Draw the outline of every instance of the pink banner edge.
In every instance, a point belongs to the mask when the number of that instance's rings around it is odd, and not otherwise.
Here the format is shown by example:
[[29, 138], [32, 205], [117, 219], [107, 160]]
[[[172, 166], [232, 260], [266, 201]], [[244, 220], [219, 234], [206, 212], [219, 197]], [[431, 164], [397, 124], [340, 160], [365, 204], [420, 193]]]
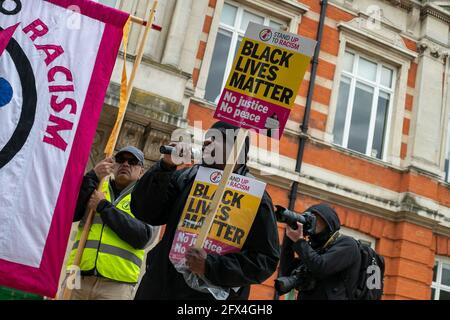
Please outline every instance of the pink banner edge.
[[[122, 36], [122, 29], [110, 24], [106, 24], [97, 56], [79, 123], [66, 169], [49, 231], [40, 266], [36, 268], [0, 259], [0, 285], [16, 288], [28, 292], [54, 298], [58, 290], [59, 281], [73, 219], [73, 214], [67, 216], [67, 212], [74, 212], [77, 198], [70, 199], [74, 189], [77, 195], [82, 182], [85, 166], [87, 162], [107, 90], [115, 63], [117, 55], [111, 55], [110, 52], [119, 52]], [[75, 2], [85, 4], [91, 1], [83, 0], [74, 0], [69, 4], [69, 0], [45, 0], [62, 6], [71, 5]], [[115, 9], [125, 17], [121, 21], [126, 22], [129, 15]], [[92, 8], [92, 16], [99, 16], [100, 12]], [[105, 62], [109, 62], [109, 69], [105, 68]], [[104, 92], [104, 95], [99, 95], [98, 92]], [[117, 38], [117, 43], [111, 40]], [[89, 101], [88, 97], [95, 97]]]

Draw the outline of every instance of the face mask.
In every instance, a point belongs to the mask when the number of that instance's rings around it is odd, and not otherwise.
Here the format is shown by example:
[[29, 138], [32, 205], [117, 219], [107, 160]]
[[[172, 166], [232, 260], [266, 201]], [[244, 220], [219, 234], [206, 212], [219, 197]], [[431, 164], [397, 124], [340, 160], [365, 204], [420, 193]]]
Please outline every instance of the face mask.
[[311, 245], [314, 249], [318, 248], [322, 246], [328, 241], [329, 237], [329, 232], [327, 227], [326, 229], [321, 232], [310, 236], [310, 240]]

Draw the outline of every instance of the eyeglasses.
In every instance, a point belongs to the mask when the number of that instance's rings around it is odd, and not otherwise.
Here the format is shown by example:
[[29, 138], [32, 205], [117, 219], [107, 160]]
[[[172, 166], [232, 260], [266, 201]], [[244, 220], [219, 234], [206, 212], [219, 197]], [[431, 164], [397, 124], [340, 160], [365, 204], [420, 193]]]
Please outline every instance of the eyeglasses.
[[125, 158], [120, 156], [116, 157], [118, 156], [115, 157], [115, 162], [119, 164], [124, 164], [122, 163], [128, 162], [129, 165], [134, 166], [139, 165], [141, 164], [139, 160], [135, 158]]

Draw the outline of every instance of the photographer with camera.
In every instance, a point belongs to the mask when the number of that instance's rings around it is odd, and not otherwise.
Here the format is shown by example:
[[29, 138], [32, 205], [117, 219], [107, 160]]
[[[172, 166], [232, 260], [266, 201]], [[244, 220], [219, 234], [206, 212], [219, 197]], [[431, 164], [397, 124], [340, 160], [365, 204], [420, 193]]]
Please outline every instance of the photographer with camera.
[[[358, 280], [361, 258], [357, 243], [350, 237], [339, 234], [340, 224], [339, 218], [333, 208], [326, 204], [318, 204], [307, 209], [304, 214], [300, 215], [278, 206], [277, 215], [278, 221], [287, 223], [280, 261], [280, 277], [275, 282], [275, 286], [279, 294], [284, 294], [295, 288], [298, 292], [297, 300], [349, 300], [351, 293], [355, 290]], [[299, 254], [297, 259], [294, 253]]]

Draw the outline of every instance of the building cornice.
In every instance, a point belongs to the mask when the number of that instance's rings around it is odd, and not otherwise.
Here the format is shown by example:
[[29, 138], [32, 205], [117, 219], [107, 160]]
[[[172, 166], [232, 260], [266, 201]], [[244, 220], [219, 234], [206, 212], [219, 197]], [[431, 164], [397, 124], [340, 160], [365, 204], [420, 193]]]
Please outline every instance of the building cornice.
[[406, 0], [384, 0], [387, 2], [392, 5], [396, 7], [400, 7], [400, 8], [408, 11], [408, 12], [412, 9], [412, 5], [410, 1]]
[[[144, 65], [153, 67], [159, 70], [178, 77], [188, 80], [192, 78], [192, 74], [182, 71], [182, 70], [170, 65], [166, 64], [162, 64], [154, 60], [149, 56], [148, 55], [144, 55], [142, 59], [142, 64]], [[133, 63], [135, 62], [136, 56], [128, 53], [127, 56], [127, 61]], [[122, 51], [119, 51], [118, 57], [122, 59], [124, 55]]]
[[293, 14], [301, 15], [309, 11], [309, 6], [295, 0], [270, 0], [272, 1], [264, 0], [234, 0], [245, 4], [260, 7], [262, 3], [265, 6], [270, 10], [278, 10], [282, 9]]
[[338, 28], [348, 34], [355, 36], [362, 41], [372, 41], [392, 52], [394, 52], [408, 60], [414, 60], [418, 56], [417, 52], [409, 50], [405, 44], [403, 39], [400, 34], [384, 26], [381, 29], [371, 28], [367, 18], [365, 15], [361, 15], [348, 22], [341, 22], [338, 24]]
[[[159, 124], [163, 127], [170, 131], [172, 131], [179, 127], [186, 127], [188, 121], [182, 117], [182, 112], [183, 106], [176, 102], [149, 92], [134, 87], [131, 96], [125, 118], [136, 123], [146, 127], [151, 123], [153, 127]], [[120, 85], [111, 81], [105, 97], [105, 104], [117, 109], [119, 102]]]
[[279, 4], [287, 9], [289, 9], [299, 14], [303, 14], [309, 11], [309, 7], [295, 0], [278, 0], [276, 1], [272, 1], [279, 3]]
[[422, 6], [421, 13], [421, 19], [423, 19], [429, 16], [431, 16], [450, 25], [450, 12], [447, 11], [434, 4], [431, 3], [427, 3]]
[[302, 179], [304, 181], [299, 185], [298, 194], [306, 195], [315, 198], [319, 200], [337, 204], [351, 209], [394, 222], [408, 222], [431, 229], [434, 233], [450, 237], [450, 228], [442, 224], [442, 222], [447, 223], [450, 219], [437, 211], [432, 210], [419, 205], [413, 201], [409, 201], [409, 199], [414, 199], [414, 195], [407, 193], [403, 194], [403, 198], [401, 202], [397, 202], [384, 200], [385, 206], [383, 207], [372, 204], [366, 201], [362, 201], [334, 192], [324, 190], [311, 185], [306, 180]]

